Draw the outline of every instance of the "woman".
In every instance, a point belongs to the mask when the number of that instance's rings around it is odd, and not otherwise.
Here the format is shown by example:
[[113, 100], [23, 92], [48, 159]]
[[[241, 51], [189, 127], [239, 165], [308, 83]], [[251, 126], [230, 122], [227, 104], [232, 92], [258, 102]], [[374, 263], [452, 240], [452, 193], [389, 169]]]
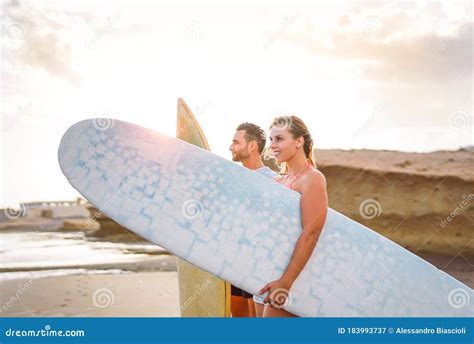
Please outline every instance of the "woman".
[[275, 177], [276, 181], [301, 194], [300, 209], [301, 209], [302, 231], [297, 241], [290, 261], [283, 275], [277, 280], [268, 283], [260, 290], [258, 294], [268, 293], [264, 301], [263, 317], [294, 317], [295, 315], [282, 309], [286, 301], [286, 295], [281, 295], [282, 290], [289, 292], [294, 282], [311, 256], [315, 248], [326, 218], [328, 204], [325, 178], [323, 174], [317, 170], [312, 157], [313, 142], [310, 134], [306, 126], [301, 119], [295, 116], [284, 116], [275, 118], [270, 128], [271, 130], [270, 137], [271, 143], [270, 147], [277, 162], [285, 164], [285, 174]]

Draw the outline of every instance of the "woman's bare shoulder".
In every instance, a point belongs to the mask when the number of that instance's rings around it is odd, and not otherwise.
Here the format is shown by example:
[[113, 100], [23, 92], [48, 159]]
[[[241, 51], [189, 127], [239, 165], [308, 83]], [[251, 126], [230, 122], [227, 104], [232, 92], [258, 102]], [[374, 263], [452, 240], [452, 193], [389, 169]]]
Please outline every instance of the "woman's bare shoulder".
[[311, 188], [317, 186], [326, 186], [326, 181], [325, 177], [323, 173], [316, 169], [312, 169], [305, 174], [304, 183], [304, 185], [309, 187]]

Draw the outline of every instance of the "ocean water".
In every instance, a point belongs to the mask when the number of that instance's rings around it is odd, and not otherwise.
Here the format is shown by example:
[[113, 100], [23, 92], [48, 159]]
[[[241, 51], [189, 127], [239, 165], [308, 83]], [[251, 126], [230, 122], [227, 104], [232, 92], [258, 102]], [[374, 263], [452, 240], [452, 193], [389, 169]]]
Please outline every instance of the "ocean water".
[[7, 279], [28, 277], [33, 278], [53, 275], [82, 274], [125, 273], [130, 270], [136, 270], [150, 262], [156, 260], [157, 256], [169, 255], [164, 249], [156, 245], [144, 242], [120, 243], [101, 241], [86, 237], [83, 232], [49, 232], [27, 231], [12, 231], [0, 232], [0, 281]]

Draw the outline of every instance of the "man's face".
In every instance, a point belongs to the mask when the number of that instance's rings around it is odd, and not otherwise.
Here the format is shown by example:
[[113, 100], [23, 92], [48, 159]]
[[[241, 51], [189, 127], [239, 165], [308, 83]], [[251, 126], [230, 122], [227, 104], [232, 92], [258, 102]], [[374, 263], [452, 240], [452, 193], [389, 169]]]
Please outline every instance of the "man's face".
[[234, 135], [232, 143], [229, 148], [229, 149], [232, 153], [232, 160], [235, 161], [239, 162], [249, 157], [249, 151], [247, 142], [245, 138], [246, 131], [244, 130], [238, 130]]

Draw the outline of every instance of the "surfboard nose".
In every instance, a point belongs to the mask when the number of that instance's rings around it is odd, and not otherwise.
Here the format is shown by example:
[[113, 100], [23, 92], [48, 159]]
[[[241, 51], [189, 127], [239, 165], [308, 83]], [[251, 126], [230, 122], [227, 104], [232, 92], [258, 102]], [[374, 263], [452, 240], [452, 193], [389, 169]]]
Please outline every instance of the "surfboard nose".
[[77, 171], [77, 165], [88, 160], [93, 154], [91, 150], [88, 157], [88, 152], [87, 148], [91, 146], [91, 141], [87, 138], [90, 136], [97, 136], [100, 132], [104, 132], [112, 128], [117, 120], [110, 118], [90, 118], [75, 123], [68, 128], [61, 138], [58, 148], [57, 158], [61, 170], [64, 175], [69, 178], [75, 178], [74, 171]]

